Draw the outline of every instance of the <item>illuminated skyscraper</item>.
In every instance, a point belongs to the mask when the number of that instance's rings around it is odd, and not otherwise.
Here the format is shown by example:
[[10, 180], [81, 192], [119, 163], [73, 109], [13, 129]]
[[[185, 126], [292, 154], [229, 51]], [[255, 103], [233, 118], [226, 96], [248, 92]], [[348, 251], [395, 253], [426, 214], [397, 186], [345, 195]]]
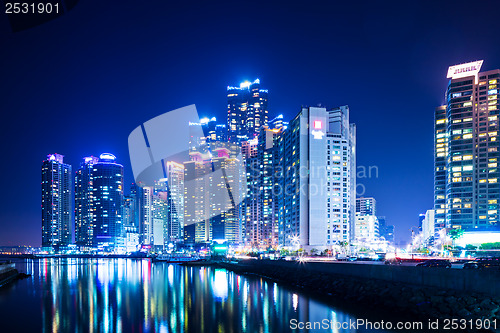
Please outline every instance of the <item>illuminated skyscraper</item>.
[[228, 119], [228, 140], [232, 142], [237, 142], [252, 139], [258, 134], [260, 127], [268, 124], [268, 90], [260, 89], [260, 81], [258, 78], [253, 82], [244, 81], [239, 87], [227, 86]]
[[168, 207], [168, 216], [165, 234], [165, 239], [173, 243], [183, 240], [182, 232], [184, 224], [184, 165], [170, 161], [165, 163], [165, 168], [167, 175], [168, 195], [167, 199]]
[[41, 184], [42, 190], [42, 201], [41, 205], [42, 211], [42, 247], [50, 247], [65, 246], [71, 244], [71, 199], [72, 177], [71, 166], [63, 162], [63, 155], [55, 154], [51, 154], [43, 161], [41, 171], [42, 180]]
[[301, 246], [307, 249], [316, 248], [323, 249], [340, 242], [353, 240], [355, 216], [356, 161], [355, 156], [355, 125], [349, 123], [349, 109], [347, 105], [338, 108], [328, 109], [321, 107], [304, 107], [292, 120], [278, 140], [278, 152], [282, 170], [280, 185], [281, 193], [278, 198], [279, 216], [279, 242], [285, 246]]
[[93, 247], [112, 252], [124, 247], [123, 218], [122, 219], [123, 207], [123, 166], [115, 162], [116, 158], [113, 154], [104, 153], [100, 155], [98, 163], [93, 164], [92, 173], [92, 201], [91, 205], [92, 209], [93, 237]]
[[278, 157], [277, 142], [278, 137], [282, 134], [283, 126], [278, 129], [270, 129], [265, 125], [261, 130], [257, 139], [243, 142], [242, 149], [246, 158], [247, 188], [247, 197], [244, 203], [244, 212], [245, 216], [243, 232], [245, 245], [265, 249], [269, 247], [278, 245], [278, 237], [279, 229], [278, 217], [279, 205], [274, 194], [279, 193], [278, 178], [276, 173], [281, 171]]
[[437, 234], [443, 227], [468, 229], [475, 228], [486, 228], [499, 225], [499, 182], [500, 174], [498, 166], [499, 150], [498, 132], [499, 128], [499, 108], [498, 103], [500, 76], [500, 69], [479, 73], [483, 60], [449, 67], [448, 74], [449, 81], [445, 97], [446, 104], [437, 108], [435, 114], [435, 182], [434, 186], [435, 230]]
[[93, 243], [92, 205], [93, 197], [93, 192], [92, 188], [93, 180], [92, 173], [94, 164], [98, 163], [98, 158], [91, 156], [89, 157], [85, 157], [76, 173], [75, 182], [75, 243], [82, 247], [92, 247]]

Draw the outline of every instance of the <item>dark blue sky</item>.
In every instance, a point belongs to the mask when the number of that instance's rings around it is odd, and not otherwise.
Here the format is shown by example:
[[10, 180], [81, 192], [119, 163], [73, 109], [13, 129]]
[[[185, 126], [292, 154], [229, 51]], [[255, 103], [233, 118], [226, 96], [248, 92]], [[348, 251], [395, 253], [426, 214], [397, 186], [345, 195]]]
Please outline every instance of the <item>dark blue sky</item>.
[[403, 241], [410, 237], [410, 227], [417, 224], [418, 214], [432, 208], [433, 184], [433, 110], [443, 102], [447, 66], [484, 58], [483, 70], [500, 68], [500, 51], [498, 17], [500, 1], [400, 1], [300, 2], [271, 3], [251, 1], [212, 2], [128, 1], [108, 1], [84, 0], [63, 16], [35, 28], [15, 33], [11, 32], [5, 15], [0, 15], [0, 70], [2, 81], [0, 104], [2, 115], [0, 173], [3, 177], [0, 199], [0, 245], [20, 244], [41, 245], [40, 166], [46, 155], [55, 152], [63, 154], [75, 171], [82, 157], [107, 152], [114, 153], [125, 167], [127, 184], [132, 180], [127, 144], [128, 134], [141, 123], [164, 112], [195, 103], [200, 115], [215, 116], [225, 123], [227, 85], [235, 85], [246, 79], [260, 78], [263, 88], [269, 89], [269, 109], [272, 116], [283, 113], [287, 119], [293, 117], [303, 105], [350, 106], [352, 122], [357, 123], [357, 161], [360, 166], [378, 166], [378, 178], [357, 180], [366, 187], [366, 194], [376, 198], [378, 214], [387, 216], [387, 223], [396, 225], [396, 237]]

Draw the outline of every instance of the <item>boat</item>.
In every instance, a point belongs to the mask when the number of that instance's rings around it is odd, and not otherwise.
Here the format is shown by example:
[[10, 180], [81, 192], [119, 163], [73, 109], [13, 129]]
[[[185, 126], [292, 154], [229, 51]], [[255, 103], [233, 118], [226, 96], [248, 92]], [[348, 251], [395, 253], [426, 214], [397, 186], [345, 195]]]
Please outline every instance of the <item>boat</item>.
[[163, 255], [158, 255], [154, 257], [153, 257], [152, 261], [154, 262], [173, 263], [179, 264], [184, 263], [189, 263], [193, 262], [202, 261], [200, 257], [187, 254], [161, 254]]

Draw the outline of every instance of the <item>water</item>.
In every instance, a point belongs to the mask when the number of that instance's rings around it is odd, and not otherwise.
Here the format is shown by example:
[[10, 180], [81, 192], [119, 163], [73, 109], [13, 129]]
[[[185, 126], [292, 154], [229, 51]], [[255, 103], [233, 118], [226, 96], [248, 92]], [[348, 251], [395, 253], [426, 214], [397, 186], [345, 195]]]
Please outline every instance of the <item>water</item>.
[[[161, 263], [152, 263], [148, 260], [114, 259], [42, 259], [22, 261], [16, 264], [19, 271], [33, 274], [30, 278], [16, 282], [0, 292], [0, 332], [227, 332], [295, 332], [290, 327], [290, 320], [320, 322], [324, 319], [331, 320], [335, 323], [346, 323], [357, 319], [341, 311], [309, 297], [289, 290], [267, 280], [239, 276], [226, 270], [209, 267], [186, 267]], [[312, 329], [307, 332], [358, 332], [354, 329], [337, 329]]]

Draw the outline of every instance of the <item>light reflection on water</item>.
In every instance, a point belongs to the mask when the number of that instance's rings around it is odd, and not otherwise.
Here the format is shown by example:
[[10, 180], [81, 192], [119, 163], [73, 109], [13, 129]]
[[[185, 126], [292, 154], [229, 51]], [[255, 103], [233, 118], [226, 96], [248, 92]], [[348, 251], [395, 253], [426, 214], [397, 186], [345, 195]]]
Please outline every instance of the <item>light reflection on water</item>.
[[[222, 269], [207, 267], [186, 267], [161, 263], [152, 263], [148, 260], [108, 259], [41, 259], [17, 263], [18, 269], [33, 275], [28, 279], [16, 282], [13, 286], [0, 292], [0, 318], [10, 318], [15, 331], [68, 332], [260, 332], [292, 332], [289, 325], [291, 319], [302, 321], [320, 321], [324, 319], [346, 322], [354, 318], [318, 301], [283, 288], [277, 284], [258, 278], [243, 277]], [[354, 332], [356, 330], [319, 330], [321, 332]], [[28, 321], [21, 318], [26, 318], [26, 312], [30, 312]]]

